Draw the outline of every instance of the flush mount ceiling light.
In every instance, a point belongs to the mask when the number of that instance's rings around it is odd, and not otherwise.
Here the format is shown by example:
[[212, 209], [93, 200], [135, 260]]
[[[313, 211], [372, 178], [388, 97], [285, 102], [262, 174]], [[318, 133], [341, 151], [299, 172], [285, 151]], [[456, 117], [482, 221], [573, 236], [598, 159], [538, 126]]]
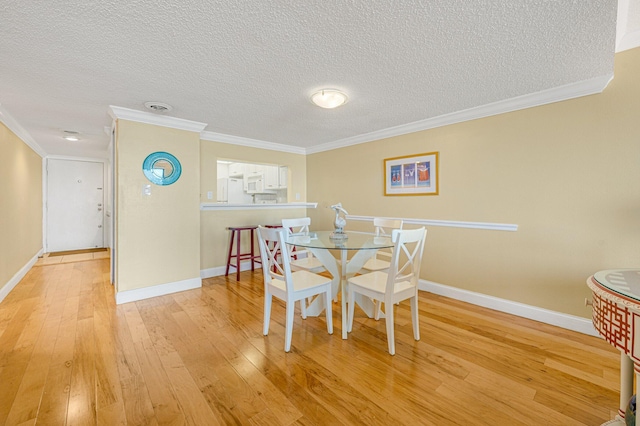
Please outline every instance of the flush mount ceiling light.
[[78, 141], [80, 140], [79, 135], [79, 133], [75, 131], [71, 131], [65, 130], [63, 132], [63, 139], [67, 140], [68, 141]]
[[311, 101], [316, 105], [320, 107], [329, 109], [338, 107], [346, 103], [348, 99], [346, 94], [336, 89], [323, 89], [318, 91], [311, 95]]
[[160, 102], [150, 101], [144, 103], [144, 106], [154, 112], [158, 113], [162, 113], [169, 112], [172, 110], [172, 106], [168, 104]]

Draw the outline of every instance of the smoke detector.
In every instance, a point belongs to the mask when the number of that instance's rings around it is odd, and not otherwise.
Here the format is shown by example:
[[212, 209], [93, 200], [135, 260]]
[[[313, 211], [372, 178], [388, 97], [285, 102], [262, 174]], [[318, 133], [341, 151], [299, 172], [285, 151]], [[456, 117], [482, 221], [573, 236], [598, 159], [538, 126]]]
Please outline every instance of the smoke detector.
[[156, 113], [162, 113], [169, 112], [174, 108], [168, 104], [160, 102], [151, 101], [143, 103], [145, 104], [143, 105], [148, 109]]

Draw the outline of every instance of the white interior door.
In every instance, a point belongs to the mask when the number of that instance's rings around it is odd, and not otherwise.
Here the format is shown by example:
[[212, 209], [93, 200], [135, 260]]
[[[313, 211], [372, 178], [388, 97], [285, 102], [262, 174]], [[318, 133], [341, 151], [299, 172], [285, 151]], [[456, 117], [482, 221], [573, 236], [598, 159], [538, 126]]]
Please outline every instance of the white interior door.
[[104, 182], [103, 163], [99, 162], [53, 159], [48, 159], [47, 170], [47, 251], [51, 252], [82, 249], [104, 247], [103, 223], [104, 219]]

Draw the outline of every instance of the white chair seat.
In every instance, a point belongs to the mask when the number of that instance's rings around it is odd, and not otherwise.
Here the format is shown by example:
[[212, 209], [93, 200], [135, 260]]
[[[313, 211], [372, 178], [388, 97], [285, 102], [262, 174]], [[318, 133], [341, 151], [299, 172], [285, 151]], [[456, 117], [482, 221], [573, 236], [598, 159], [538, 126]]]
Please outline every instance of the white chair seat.
[[[291, 273], [293, 285], [293, 291], [297, 293], [324, 284], [333, 282], [331, 278], [326, 277], [304, 270], [299, 270]], [[279, 290], [286, 292], [286, 284], [284, 280], [273, 278], [271, 284]]]
[[306, 270], [313, 272], [320, 272], [325, 270], [324, 266], [317, 258], [309, 256], [309, 257], [302, 258], [294, 260], [291, 260], [291, 267], [295, 270], [299, 269]]
[[374, 257], [370, 259], [364, 264], [362, 268], [363, 270], [374, 271], [379, 271], [388, 270], [390, 263], [391, 262], [383, 260]]
[[[388, 279], [388, 275], [386, 272], [376, 271], [371, 273], [355, 276], [349, 280], [349, 285], [356, 285], [361, 289], [358, 292], [367, 296], [380, 300], [384, 297]], [[413, 287], [414, 287], [410, 281], [395, 282], [393, 293], [396, 295], [407, 290], [413, 291]]]

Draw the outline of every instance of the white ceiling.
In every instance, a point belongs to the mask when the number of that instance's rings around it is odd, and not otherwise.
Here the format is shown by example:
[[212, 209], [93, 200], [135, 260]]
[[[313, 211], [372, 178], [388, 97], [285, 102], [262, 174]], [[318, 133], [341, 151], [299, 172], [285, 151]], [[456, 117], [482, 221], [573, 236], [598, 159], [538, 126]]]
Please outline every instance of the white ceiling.
[[[206, 123], [204, 138], [303, 152], [312, 152], [601, 91], [612, 77], [614, 52], [640, 45], [640, 0], [620, 0], [620, 11], [612, 0], [351, 0], [310, 0], [306, 2], [271, 0], [234, 1], [230, 0], [63, 0], [52, 2], [1, 1], [0, 8], [0, 119], [40, 152], [49, 155], [106, 156], [109, 105], [143, 111], [145, 101], [160, 101], [174, 106], [169, 116]], [[351, 98], [346, 105], [334, 110], [321, 109], [309, 103], [310, 94], [319, 88], [339, 88]], [[81, 142], [63, 141], [63, 130], [80, 131]]]

